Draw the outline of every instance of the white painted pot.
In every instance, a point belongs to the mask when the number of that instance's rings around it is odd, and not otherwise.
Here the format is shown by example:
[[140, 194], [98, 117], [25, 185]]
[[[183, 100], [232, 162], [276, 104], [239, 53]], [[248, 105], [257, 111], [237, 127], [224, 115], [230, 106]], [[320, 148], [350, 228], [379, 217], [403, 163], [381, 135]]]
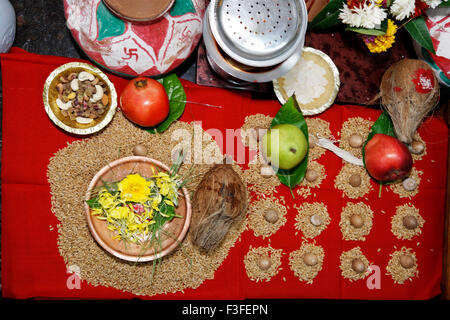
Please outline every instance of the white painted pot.
[[14, 9], [9, 0], [0, 0], [0, 53], [4, 53], [9, 51], [14, 41], [16, 30], [16, 17]]

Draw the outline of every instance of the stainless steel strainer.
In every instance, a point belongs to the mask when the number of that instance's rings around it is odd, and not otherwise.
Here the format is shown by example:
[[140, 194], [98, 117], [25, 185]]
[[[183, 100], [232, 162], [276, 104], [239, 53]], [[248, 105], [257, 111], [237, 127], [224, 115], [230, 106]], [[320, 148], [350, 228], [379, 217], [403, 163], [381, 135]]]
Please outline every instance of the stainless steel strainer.
[[294, 53], [299, 47], [304, 38], [307, 26], [307, 10], [304, 0], [211, 0], [208, 16], [211, 30], [218, 45], [233, 59], [248, 66], [261, 67], [273, 66], [282, 62]]

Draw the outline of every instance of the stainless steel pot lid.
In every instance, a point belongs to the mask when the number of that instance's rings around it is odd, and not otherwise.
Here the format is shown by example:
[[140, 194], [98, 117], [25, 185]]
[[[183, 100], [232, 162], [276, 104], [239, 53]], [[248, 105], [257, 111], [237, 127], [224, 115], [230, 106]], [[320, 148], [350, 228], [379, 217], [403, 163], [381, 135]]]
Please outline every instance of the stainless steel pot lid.
[[209, 21], [211, 30], [217, 43], [229, 56], [237, 61], [249, 66], [260, 67], [272, 66], [280, 63], [285, 60], [297, 50], [306, 32], [307, 22], [307, 11], [304, 0], [212, 0], [209, 6]]

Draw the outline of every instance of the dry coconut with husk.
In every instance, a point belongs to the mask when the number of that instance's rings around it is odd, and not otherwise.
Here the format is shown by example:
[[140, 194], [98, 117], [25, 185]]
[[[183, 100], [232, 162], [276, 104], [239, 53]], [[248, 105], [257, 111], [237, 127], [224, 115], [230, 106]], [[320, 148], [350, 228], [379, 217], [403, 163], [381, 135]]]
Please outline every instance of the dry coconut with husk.
[[191, 238], [193, 244], [203, 251], [209, 252], [217, 248], [234, 222], [244, 219], [247, 207], [247, 193], [246, 188], [240, 177], [234, 170], [231, 164], [217, 164], [210, 169], [203, 177], [198, 186], [195, 192], [192, 203]]
[[404, 59], [395, 63], [389, 67], [382, 77], [380, 89], [381, 104], [391, 118], [397, 138], [410, 147], [411, 152], [414, 152], [412, 145], [414, 141], [414, 136], [417, 129], [425, 117], [437, 104], [439, 100], [439, 85], [432, 70], [425, 61], [414, 59]]

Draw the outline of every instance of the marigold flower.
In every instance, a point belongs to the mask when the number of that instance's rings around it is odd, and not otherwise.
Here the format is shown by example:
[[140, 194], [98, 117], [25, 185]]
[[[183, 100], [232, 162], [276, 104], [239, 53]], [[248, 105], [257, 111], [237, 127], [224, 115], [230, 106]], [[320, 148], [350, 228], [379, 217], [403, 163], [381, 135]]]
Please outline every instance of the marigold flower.
[[395, 34], [398, 28], [395, 24], [391, 19], [388, 19], [388, 25], [387, 29], [386, 34], [373, 38], [373, 41], [366, 41], [365, 39], [365, 43], [371, 53], [379, 53], [387, 51], [387, 49], [391, 48], [393, 43], [395, 42]]
[[121, 199], [131, 202], [138, 202], [142, 203], [148, 200], [150, 193], [150, 187], [151, 183], [144, 178], [138, 174], [131, 174], [124, 179], [118, 183], [118, 187], [121, 192]]

